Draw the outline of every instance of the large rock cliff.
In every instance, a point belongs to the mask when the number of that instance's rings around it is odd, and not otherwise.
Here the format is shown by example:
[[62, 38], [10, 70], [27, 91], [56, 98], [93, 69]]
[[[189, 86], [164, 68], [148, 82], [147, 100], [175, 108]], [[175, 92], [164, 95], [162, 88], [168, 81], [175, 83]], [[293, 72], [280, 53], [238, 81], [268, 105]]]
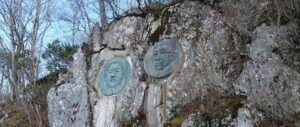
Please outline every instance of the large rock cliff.
[[[249, 127], [269, 125], [281, 125], [300, 126], [299, 116], [300, 110], [300, 57], [299, 46], [298, 21], [292, 21], [284, 25], [278, 26], [268, 25], [259, 23], [260, 14], [256, 14], [251, 8], [264, 3], [257, 3], [249, 1], [249, 6], [244, 9], [240, 7], [234, 11], [241, 11], [237, 14], [230, 15], [227, 4], [217, 3], [213, 6], [204, 2], [187, 2], [179, 3], [166, 7], [160, 11], [146, 15], [126, 16], [111, 23], [108, 31], [104, 32], [100, 30], [99, 26], [95, 26], [88, 42], [83, 44], [74, 56], [74, 61], [67, 74], [62, 74], [56, 87], [51, 89], [48, 94], [48, 108], [50, 125], [54, 127], [82, 127], [86, 126], [107, 127], [142, 126], [160, 127], [165, 126], [177, 127], [218, 126], [228, 126]], [[174, 39], [182, 48], [184, 56], [179, 58], [179, 64], [169, 76], [162, 78], [157, 78], [150, 76], [145, 72], [144, 65], [145, 56], [148, 50], [163, 39]], [[105, 66], [111, 59], [116, 57], [125, 59], [130, 66], [131, 71], [129, 80], [121, 91], [111, 96], [105, 96], [99, 85], [99, 77]], [[246, 17], [248, 15], [255, 15], [256, 19]], [[246, 3], [240, 2], [239, 7]]]

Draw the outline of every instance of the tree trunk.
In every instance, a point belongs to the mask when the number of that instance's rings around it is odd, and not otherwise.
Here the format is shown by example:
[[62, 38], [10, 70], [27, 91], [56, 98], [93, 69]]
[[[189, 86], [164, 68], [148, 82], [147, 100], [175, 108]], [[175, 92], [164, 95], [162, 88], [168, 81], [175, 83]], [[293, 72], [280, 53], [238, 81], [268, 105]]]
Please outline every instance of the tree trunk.
[[100, 17], [101, 25], [102, 29], [106, 31], [107, 29], [108, 31], [108, 25], [109, 25], [106, 18], [106, 14], [105, 11], [106, 13], [105, 6], [105, 1], [103, 0], [99, 0], [100, 13]]
[[12, 73], [11, 78], [11, 84], [10, 82], [11, 88], [11, 99], [12, 101], [16, 101], [17, 93], [17, 72], [16, 63], [17, 63], [15, 55], [17, 51], [17, 42], [15, 40], [15, 35], [16, 35], [14, 31], [15, 25], [16, 25], [14, 20], [14, 16], [11, 11], [9, 16], [10, 34], [11, 34], [10, 38], [12, 46], [12, 52], [10, 60], [11, 62], [11, 75]]
[[32, 30], [33, 30], [31, 34], [31, 39], [30, 43], [31, 47], [30, 56], [30, 69], [29, 82], [34, 84], [35, 82], [36, 76], [37, 62], [35, 54], [36, 52], [36, 48], [37, 38], [40, 22], [40, 18], [41, 4], [41, 0], [37, 0], [36, 2], [35, 9], [35, 14], [33, 23], [33, 27]]

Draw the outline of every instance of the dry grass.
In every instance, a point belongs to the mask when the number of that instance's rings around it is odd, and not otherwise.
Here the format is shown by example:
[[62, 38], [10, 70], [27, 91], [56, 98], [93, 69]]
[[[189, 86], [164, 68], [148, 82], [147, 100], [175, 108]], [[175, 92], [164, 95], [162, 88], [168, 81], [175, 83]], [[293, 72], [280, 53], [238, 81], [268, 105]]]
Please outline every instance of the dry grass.
[[[39, 119], [36, 111], [34, 107], [27, 103], [24, 103], [7, 101], [3, 108], [2, 109], [8, 114], [8, 118], [7, 118], [4, 120], [2, 125], [5, 127], [34, 127], [39, 126]], [[44, 127], [48, 127], [49, 126], [48, 119], [47, 110], [42, 110], [40, 113], [42, 117], [42, 122]]]

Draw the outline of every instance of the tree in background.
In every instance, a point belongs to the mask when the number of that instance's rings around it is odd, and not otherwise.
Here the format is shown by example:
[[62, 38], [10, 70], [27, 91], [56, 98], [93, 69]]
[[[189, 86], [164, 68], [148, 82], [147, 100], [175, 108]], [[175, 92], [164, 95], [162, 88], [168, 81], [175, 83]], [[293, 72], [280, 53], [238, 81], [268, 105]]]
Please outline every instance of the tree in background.
[[71, 55], [72, 56], [75, 53], [79, 46], [78, 45], [68, 44], [60, 44], [62, 43], [58, 40], [56, 40], [51, 43], [48, 44], [44, 53], [43, 54], [43, 59], [47, 60], [47, 67], [46, 67], [49, 72], [50, 70], [50, 73], [55, 72], [62, 69], [66, 69], [67, 68], [69, 64], [72, 59]]
[[[17, 112], [23, 112], [26, 117], [20, 119], [30, 123], [30, 126], [43, 126], [43, 124], [39, 110], [39, 106], [36, 104], [31, 105], [26, 102], [30, 97], [24, 90], [27, 84], [31, 83], [35, 83], [40, 74], [39, 70], [40, 68], [39, 62], [41, 57], [39, 52], [40, 52], [44, 43], [44, 38], [47, 31], [51, 24], [51, 13], [53, 5], [51, 0], [34, 0], [36, 1], [28, 0], [0, 0], [0, 30], [2, 41], [0, 44], [0, 59], [2, 60], [3, 66], [2, 76], [4, 76], [8, 86], [9, 85], [11, 97], [10, 98], [10, 102], [14, 102], [9, 106], [13, 108], [16, 104], [18, 108], [11, 109]], [[28, 115], [30, 115], [30, 111], [33, 111], [36, 117], [37, 125], [32, 125], [32, 118]], [[20, 126], [19, 124], [14, 126]]]
[[65, 42], [70, 42], [73, 44], [79, 44], [84, 41], [86, 41], [89, 36], [94, 25], [99, 22], [99, 24], [102, 29], [102, 31], [107, 30], [109, 25], [109, 22], [119, 17], [127, 10], [134, 7], [137, 7], [138, 5], [136, 0], [127, 1], [121, 0], [67, 0], [63, 6], [58, 8], [56, 13], [57, 21], [63, 21], [66, 25], [64, 26], [68, 33], [70, 33], [71, 34], [67, 35], [68, 40]]
[[[41, 78], [41, 70], [43, 69], [41, 66], [42, 56], [47, 62], [47, 69], [51, 72], [68, 67], [70, 60], [70, 56], [75, 52], [78, 47], [77, 45], [84, 41], [88, 38], [95, 23], [100, 22], [101, 30], [103, 31], [108, 30], [109, 24], [110, 21], [122, 15], [127, 10], [138, 5], [136, 0], [131, 1], [115, 0], [65, 0], [61, 1], [43, 0], [0, 0], [0, 35], [2, 39], [0, 41], [0, 73], [0, 90], [5, 86], [8, 94], [10, 94], [10, 98], [6, 100], [7, 104], [10, 104], [5, 111], [9, 112], [11, 111], [19, 113], [17, 119], [13, 119], [13, 122], [7, 126], [47, 126], [47, 123], [42, 120], [48, 117], [42, 114], [48, 111], [42, 111], [41, 104], [34, 101], [33, 96], [40, 95], [33, 92], [27, 91], [28, 87], [33, 86], [37, 86], [36, 82]], [[48, 40], [53, 40], [52, 35], [55, 34], [53, 28], [64, 30], [57, 33], [64, 35], [59, 38], [61, 40], [65, 39], [64, 44], [57, 40], [47, 45], [47, 47], [43, 47]], [[153, 3], [154, 0], [144, 0], [142, 7], [146, 5], [146, 3]], [[63, 24], [59, 29], [54, 23]], [[58, 5], [63, 8], [57, 8]], [[55, 19], [54, 20], [54, 16], [59, 18]], [[41, 53], [44, 49], [45, 53]], [[70, 42], [71, 44], [65, 43]]]
[[58, 7], [57, 10], [60, 10], [56, 12], [56, 20], [65, 24], [64, 27], [64, 31], [68, 31], [66, 32], [70, 34], [65, 38], [67, 38], [66, 42], [70, 42], [73, 44], [79, 44], [87, 39], [91, 31], [90, 31], [92, 26], [97, 22], [98, 18], [98, 11], [96, 11], [98, 8], [95, 3], [91, 2], [94, 0], [67, 0], [63, 6], [64, 7]]
[[9, 55], [1, 55], [2, 59], [4, 62], [7, 69], [6, 71], [11, 90], [12, 100], [16, 100], [18, 96], [20, 90], [17, 88], [24, 88], [27, 81], [28, 82], [34, 82], [38, 76], [39, 72], [39, 64], [38, 62], [40, 58], [38, 54], [44, 42], [44, 36], [48, 29], [51, 23], [51, 18], [50, 20], [52, 3], [48, 0], [38, 0], [34, 1], [28, 0], [23, 0], [19, 1], [15, 0], [0, 0], [0, 32], [3, 38], [3, 42], [0, 46], [0, 51]]

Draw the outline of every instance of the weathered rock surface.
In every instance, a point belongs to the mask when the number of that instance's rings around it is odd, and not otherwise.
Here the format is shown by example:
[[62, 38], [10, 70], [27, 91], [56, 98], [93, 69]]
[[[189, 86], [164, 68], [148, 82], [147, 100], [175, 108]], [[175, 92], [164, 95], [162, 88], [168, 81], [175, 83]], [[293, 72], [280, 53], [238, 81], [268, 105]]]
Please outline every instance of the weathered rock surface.
[[[48, 93], [48, 113], [50, 126], [55, 127], [59, 127], [72, 126], [76, 127], [89, 126], [91, 125], [91, 113], [89, 99], [89, 91], [84, 74], [86, 73], [84, 63], [84, 56], [80, 49], [74, 56], [75, 61], [71, 69], [70, 68], [71, 72], [75, 78], [70, 77], [62, 79], [66, 83], [56, 88], [52, 88]], [[67, 78], [71, 78], [70, 82]]]
[[[95, 27], [89, 43], [83, 45], [79, 51], [74, 55], [74, 62], [69, 71], [67, 78], [61, 78], [56, 88], [52, 88], [48, 93], [49, 117], [51, 125], [56, 127], [71, 126], [121, 127], [128, 126], [180, 126], [185, 127], [208, 126], [229, 126], [248, 127], [257, 126], [262, 122], [271, 118], [283, 121], [289, 119], [288, 123], [295, 125], [299, 124], [298, 116], [300, 111], [300, 101], [299, 84], [300, 80], [299, 59], [299, 45], [293, 38], [290, 24], [283, 26], [259, 26], [253, 32], [249, 28], [258, 25], [250, 21], [245, 23], [234, 22], [228, 24], [228, 15], [221, 13], [211, 6], [206, 5], [200, 2], [185, 2], [167, 7], [160, 12], [142, 17], [129, 16], [113, 22], [108, 31], [101, 33], [100, 28]], [[155, 78], [147, 75], [144, 70], [144, 56], [148, 50], [161, 39], [175, 39], [181, 46], [184, 53], [182, 63], [170, 76], [163, 78]], [[98, 87], [99, 74], [102, 70], [104, 64], [114, 57], [121, 57], [127, 60], [132, 70], [131, 78], [120, 93], [110, 96], [104, 96]], [[254, 12], [248, 12], [250, 16]], [[256, 4], [251, 3], [251, 7]], [[248, 13], [244, 9], [243, 13]], [[237, 27], [232, 26], [236, 23]]]
[[234, 87], [240, 92], [248, 96], [248, 99], [256, 103], [258, 107], [266, 112], [271, 116], [280, 119], [287, 118], [292, 119], [293, 115], [299, 113], [300, 101], [299, 89], [300, 85], [300, 78], [299, 71], [293, 67], [295, 57], [299, 57], [295, 52], [296, 45], [292, 42], [290, 38], [291, 34], [285, 26], [275, 27], [262, 26], [257, 28], [254, 32], [253, 39], [251, 44], [249, 53], [250, 59], [245, 66], [245, 67], [238, 80], [238, 84]]

